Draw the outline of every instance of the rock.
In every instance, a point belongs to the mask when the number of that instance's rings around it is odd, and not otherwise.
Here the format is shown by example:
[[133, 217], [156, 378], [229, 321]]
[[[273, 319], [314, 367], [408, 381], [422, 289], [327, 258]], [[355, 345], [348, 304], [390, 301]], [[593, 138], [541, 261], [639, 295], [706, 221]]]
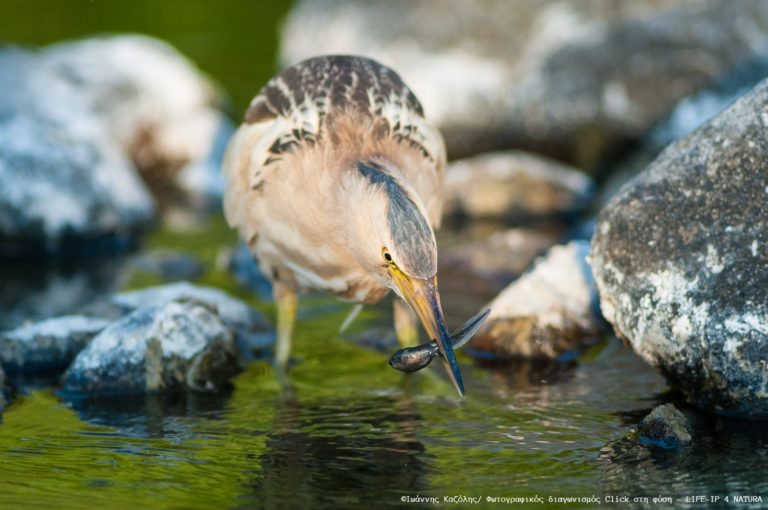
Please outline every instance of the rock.
[[242, 365], [259, 354], [274, 342], [274, 331], [264, 316], [244, 302], [234, 298], [222, 291], [214, 288], [195, 285], [185, 282], [169, 284], [116, 294], [108, 300], [86, 307], [82, 312], [89, 315], [117, 320], [143, 307], [163, 305], [173, 301], [190, 299], [202, 303], [211, 308], [233, 333], [241, 360]]
[[508, 280], [521, 274], [528, 268], [535, 258], [543, 253], [556, 242], [558, 235], [522, 227], [518, 227], [490, 235], [487, 239], [449, 247], [440, 253], [440, 268], [452, 267], [454, 272], [462, 271], [479, 277], [497, 281]]
[[199, 259], [187, 253], [168, 250], [153, 250], [141, 254], [131, 259], [126, 266], [127, 278], [130, 279], [131, 275], [144, 276], [148, 275], [164, 281], [195, 280], [201, 277], [205, 271], [205, 267]]
[[736, 100], [747, 93], [768, 75], [768, 55], [762, 55], [756, 59], [740, 63], [732, 70], [704, 88], [678, 102], [668, 116], [648, 134], [645, 145], [656, 151], [656, 154], [669, 144], [688, 135], [703, 124], [721, 112]]
[[109, 325], [109, 321], [81, 316], [64, 316], [46, 320], [0, 333], [0, 364], [8, 374], [58, 371], [66, 369], [78, 353], [99, 333]]
[[665, 404], [655, 407], [649, 414], [643, 418], [638, 427], [637, 433], [641, 441], [667, 448], [677, 448], [683, 446], [689, 446], [692, 442], [692, 429], [685, 415], [681, 412], [672, 404]]
[[650, 165], [667, 145], [686, 136], [722, 111], [737, 99], [748, 92], [768, 74], [768, 57], [764, 56], [756, 60], [750, 60], [737, 65], [736, 68], [706, 87], [681, 100], [667, 117], [652, 129], [629, 155], [616, 163], [606, 173], [610, 176], [602, 186], [596, 202], [601, 209], [618, 192], [620, 188]]
[[128, 313], [141, 307], [161, 304], [180, 299], [192, 299], [204, 303], [217, 310], [218, 315], [227, 323], [238, 328], [256, 328], [265, 326], [267, 322], [263, 316], [244, 302], [230, 296], [226, 293], [216, 288], [194, 285], [187, 282], [180, 282], [116, 294], [112, 299], [112, 303], [122, 309], [122, 313]]
[[37, 54], [4, 48], [0, 53], [0, 81], [3, 85], [3, 93], [0, 97], [0, 256], [23, 256], [45, 252], [74, 252], [123, 249], [129, 244], [133, 234], [147, 227], [154, 214], [152, 199], [120, 149], [104, 131], [104, 125], [72, 84], [40, 65]]
[[259, 267], [255, 257], [244, 243], [240, 243], [236, 248], [230, 249], [220, 254], [217, 264], [221, 269], [230, 271], [238, 283], [238, 284], [256, 294], [261, 300], [270, 301], [273, 299], [271, 282], [264, 276]]
[[641, 357], [661, 370], [695, 405], [721, 413], [768, 417], [768, 303], [764, 298], [768, 281], [768, 217], [764, 212], [768, 193], [768, 141], [764, 135], [768, 126], [768, 82], [763, 81], [752, 91], [689, 136], [669, 146], [643, 173], [623, 188], [600, 213], [592, 247], [592, 266], [599, 289], [603, 313], [621, 337], [626, 338]]
[[586, 259], [590, 245], [584, 241], [574, 241], [566, 245], [555, 246], [524, 275], [504, 289], [490, 304], [491, 313], [485, 324], [470, 343], [471, 351], [492, 354], [499, 357], [555, 358], [595, 342], [601, 338], [602, 326], [597, 308], [597, 294]]
[[224, 187], [219, 170], [224, 145], [232, 131], [231, 125], [219, 107], [222, 101], [220, 94], [209, 78], [201, 74], [192, 63], [163, 41], [140, 35], [116, 35], [96, 37], [49, 46], [43, 53], [44, 63], [55, 73], [75, 84], [87, 103], [105, 120], [109, 133], [130, 157], [157, 197], [168, 198], [182, 189], [204, 198], [213, 195], [220, 198]]
[[161, 304], [142, 307], [102, 331], [77, 357], [64, 377], [63, 393], [90, 395], [150, 393], [178, 390], [214, 392], [227, 385], [229, 380], [239, 369], [233, 336], [224, 321], [207, 305], [192, 300], [184, 301], [175, 300]]
[[351, 0], [299, 1], [286, 19], [281, 42], [281, 62], [285, 65], [322, 53], [353, 53], [373, 57], [397, 70], [423, 103], [426, 113], [444, 133], [450, 157], [514, 146], [553, 155], [587, 169], [626, 142], [637, 140], [681, 99], [725, 73], [737, 63], [765, 54], [765, 39], [768, 34], [768, 5], [760, 0], [732, 2], [688, 0], [642, 0], [622, 3], [615, 0], [564, 0], [488, 1], [481, 8], [461, 0], [400, 0], [369, 4]]
[[467, 216], [473, 218], [500, 218], [519, 222], [537, 218], [567, 217], [583, 210], [588, 204], [595, 188], [591, 179], [574, 168], [530, 154], [516, 151], [483, 154], [451, 163], [446, 170], [444, 190], [444, 216]]

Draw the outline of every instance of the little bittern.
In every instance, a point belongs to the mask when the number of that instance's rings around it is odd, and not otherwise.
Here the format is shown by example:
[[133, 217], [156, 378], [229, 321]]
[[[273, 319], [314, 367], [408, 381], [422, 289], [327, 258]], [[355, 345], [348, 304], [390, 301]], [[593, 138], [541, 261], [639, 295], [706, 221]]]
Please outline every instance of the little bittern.
[[[272, 280], [278, 312], [276, 363], [284, 366], [288, 360], [299, 292], [320, 289], [348, 301], [372, 305], [393, 289], [413, 310], [431, 339], [436, 339], [446, 371], [461, 395], [463, 384], [444, 321], [437, 285], [437, 250], [432, 227], [440, 226], [441, 190], [446, 157], [444, 143], [437, 129], [425, 119], [418, 99], [394, 71], [370, 59], [351, 56], [326, 56], [310, 59], [287, 68], [269, 81], [252, 101], [227, 150], [223, 168], [226, 177], [225, 212], [230, 225], [237, 228], [267, 277]], [[395, 327], [400, 343], [413, 344], [418, 335], [413, 314], [397, 299], [395, 307]]]

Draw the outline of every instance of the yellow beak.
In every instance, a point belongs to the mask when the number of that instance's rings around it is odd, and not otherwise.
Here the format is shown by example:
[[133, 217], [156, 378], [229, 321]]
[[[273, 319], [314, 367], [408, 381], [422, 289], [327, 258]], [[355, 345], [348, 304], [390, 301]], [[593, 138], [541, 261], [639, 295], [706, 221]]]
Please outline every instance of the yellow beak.
[[451, 339], [446, 327], [437, 288], [437, 276], [430, 279], [422, 279], [405, 274], [395, 266], [390, 266], [389, 271], [403, 298], [415, 312], [430, 338], [436, 340], [438, 346], [443, 367], [460, 395], [464, 396], [464, 389], [460, 371], [453, 351]]

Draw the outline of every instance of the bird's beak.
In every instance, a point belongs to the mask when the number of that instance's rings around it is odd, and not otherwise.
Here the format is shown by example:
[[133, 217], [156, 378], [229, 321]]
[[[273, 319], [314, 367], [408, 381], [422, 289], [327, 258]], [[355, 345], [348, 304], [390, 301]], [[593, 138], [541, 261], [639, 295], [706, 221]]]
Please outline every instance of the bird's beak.
[[429, 279], [422, 279], [405, 274], [396, 267], [391, 266], [389, 271], [402, 296], [415, 312], [430, 338], [437, 341], [438, 346], [444, 368], [460, 395], [464, 395], [464, 388], [459, 368], [453, 351], [451, 339], [446, 327], [437, 288], [437, 276]]

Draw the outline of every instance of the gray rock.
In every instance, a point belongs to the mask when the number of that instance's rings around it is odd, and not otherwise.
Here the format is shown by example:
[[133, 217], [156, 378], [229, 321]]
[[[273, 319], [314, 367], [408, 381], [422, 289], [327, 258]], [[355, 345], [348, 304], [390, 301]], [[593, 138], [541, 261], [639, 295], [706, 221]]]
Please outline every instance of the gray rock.
[[737, 99], [748, 92], [768, 75], [768, 55], [758, 59], [743, 62], [713, 83], [678, 102], [669, 115], [651, 130], [638, 146], [628, 156], [617, 162], [606, 172], [610, 175], [601, 188], [598, 198], [594, 201], [601, 209], [618, 192], [620, 188], [650, 165], [667, 145], [684, 137], [721, 112]]
[[505, 231], [494, 233], [485, 239], [449, 247], [440, 251], [440, 262], [441, 270], [450, 267], [454, 273], [459, 271], [495, 281], [504, 281], [520, 275], [529, 267], [536, 257], [542, 254], [557, 241], [557, 234], [521, 227], [517, 227]]
[[453, 162], [447, 167], [444, 188], [444, 216], [467, 216], [473, 218], [500, 218], [512, 221], [522, 221], [538, 218], [567, 217], [582, 210], [587, 206], [594, 191], [593, 181], [587, 176], [573, 168], [547, 159], [517, 151], [488, 153]]
[[105, 132], [104, 124], [71, 83], [40, 65], [37, 54], [4, 48], [0, 53], [0, 82], [4, 91], [0, 96], [0, 255], [24, 255], [30, 252], [70, 250], [72, 242], [77, 245], [87, 242], [98, 248], [105, 247], [104, 238], [113, 238], [115, 242], [106, 245], [121, 247], [137, 231], [147, 227], [154, 214], [152, 199], [121, 150]]
[[0, 333], [0, 365], [10, 374], [23, 372], [28, 373], [64, 370], [82, 349], [99, 333], [110, 324], [107, 320], [80, 316], [64, 316], [46, 320]]
[[740, 62], [766, 53], [768, 30], [768, 4], [760, 0], [725, 2], [714, 0], [642, 0], [630, 2], [614, 0], [489, 0], [480, 6], [460, 0], [399, 0], [371, 3], [348, 0], [302, 0], [287, 17], [282, 37], [281, 62], [285, 65], [320, 53], [354, 53], [373, 57], [397, 69], [423, 103], [427, 114], [444, 133], [451, 157], [500, 148], [518, 147], [557, 156], [587, 169], [624, 142], [638, 139], [680, 100]]
[[209, 287], [194, 285], [187, 282], [179, 282], [170, 284], [116, 294], [109, 299], [86, 307], [82, 312], [89, 315], [117, 320], [143, 307], [163, 305], [176, 300], [194, 300], [205, 304], [212, 309], [233, 333], [241, 360], [241, 364], [251, 360], [274, 342], [274, 331], [265, 317], [246, 303], [229, 295], [221, 290]]
[[271, 282], [262, 273], [254, 256], [250, 251], [245, 243], [240, 243], [237, 247], [221, 252], [216, 263], [221, 269], [230, 271], [240, 285], [258, 295], [261, 300], [270, 301], [273, 299]]
[[174, 199], [173, 193], [185, 192], [201, 200], [213, 196], [220, 199], [224, 185], [219, 170], [225, 143], [232, 131], [232, 126], [220, 109], [221, 95], [210, 79], [205, 76], [187, 59], [173, 48], [160, 40], [140, 35], [112, 35], [61, 43], [46, 48], [42, 54], [44, 65], [76, 86], [83, 98], [104, 120], [110, 135], [130, 157], [156, 196], [162, 199]]
[[225, 323], [207, 305], [191, 301], [171, 301], [163, 304], [146, 306], [130, 314], [101, 332], [77, 357], [64, 377], [63, 393], [88, 395], [147, 393], [188, 389], [209, 392], [220, 390], [239, 369], [233, 336]]
[[199, 259], [188, 253], [169, 250], [152, 250], [140, 254], [132, 258], [126, 265], [124, 277], [129, 280], [133, 276], [150, 276], [165, 281], [192, 280], [198, 279], [205, 271], [205, 267]]
[[180, 299], [191, 299], [202, 302], [217, 310], [217, 314], [226, 322], [231, 325], [244, 328], [261, 327], [266, 325], [266, 319], [258, 312], [241, 300], [231, 297], [225, 292], [215, 288], [195, 285], [185, 281], [171, 284], [115, 294], [111, 302], [122, 309], [122, 313], [129, 312], [144, 306], [157, 305]]
[[658, 368], [697, 405], [718, 412], [751, 416], [768, 416], [768, 307], [765, 297], [768, 257], [768, 215], [764, 212], [768, 191], [768, 140], [765, 135], [768, 124], [768, 82], [764, 81], [751, 92], [683, 140], [670, 145], [649, 168], [629, 184], [601, 211], [592, 245], [592, 265], [599, 290], [603, 312], [620, 336], [628, 340], [639, 355]]
[[491, 313], [485, 324], [470, 343], [471, 350], [489, 353], [501, 357], [555, 358], [595, 342], [601, 338], [602, 326], [597, 307], [597, 292], [586, 260], [590, 245], [584, 241], [574, 241], [566, 245], [555, 246], [524, 275], [504, 289], [490, 304]]
[[672, 404], [665, 404], [656, 407], [646, 416], [643, 419], [638, 426], [637, 433], [641, 441], [667, 448], [677, 448], [683, 446], [689, 446], [693, 440], [692, 429], [685, 415], [681, 412]]

